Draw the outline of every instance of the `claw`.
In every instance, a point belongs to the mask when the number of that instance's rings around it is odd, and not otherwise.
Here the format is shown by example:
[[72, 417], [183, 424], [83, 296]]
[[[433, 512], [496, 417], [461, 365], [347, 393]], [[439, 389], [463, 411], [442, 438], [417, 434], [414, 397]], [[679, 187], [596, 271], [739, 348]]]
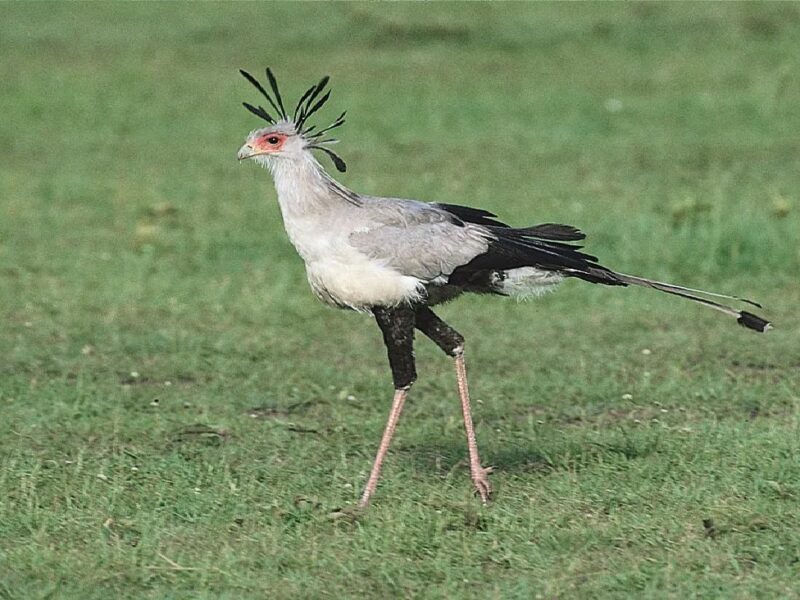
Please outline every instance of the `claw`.
[[479, 495], [483, 504], [486, 505], [491, 498], [492, 493], [492, 489], [487, 477], [493, 470], [492, 466], [471, 471], [471, 477], [475, 488], [475, 492]]

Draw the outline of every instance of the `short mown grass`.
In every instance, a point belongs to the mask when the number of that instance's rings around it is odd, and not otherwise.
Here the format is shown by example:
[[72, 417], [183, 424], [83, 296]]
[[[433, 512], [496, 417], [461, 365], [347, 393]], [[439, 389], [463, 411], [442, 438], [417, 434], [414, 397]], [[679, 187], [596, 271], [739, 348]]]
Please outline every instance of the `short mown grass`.
[[[794, 4], [470, 5], [36, 4], [1, 5], [0, 191], [0, 598], [605, 598], [796, 598], [800, 556], [800, 282], [800, 83], [800, 7]], [[573, 280], [533, 304], [471, 296], [440, 310], [465, 336], [483, 461], [495, 466], [496, 500], [484, 508], [472, 497], [452, 366], [426, 339], [417, 344], [419, 375], [373, 504], [365, 515], [352, 511], [378, 442], [392, 391], [379, 332], [369, 318], [322, 307], [308, 291], [301, 262], [285, 237], [267, 172], [235, 162], [235, 152], [256, 121], [238, 104], [255, 93], [236, 71], [273, 66], [290, 98], [326, 72], [334, 78], [330, 117], [349, 109], [339, 149], [351, 168], [341, 181], [357, 190], [485, 207], [512, 223], [567, 222], [588, 231], [587, 249], [611, 268], [759, 299], [776, 327], [767, 336], [745, 331], [723, 316], [647, 290], [601, 288]]]

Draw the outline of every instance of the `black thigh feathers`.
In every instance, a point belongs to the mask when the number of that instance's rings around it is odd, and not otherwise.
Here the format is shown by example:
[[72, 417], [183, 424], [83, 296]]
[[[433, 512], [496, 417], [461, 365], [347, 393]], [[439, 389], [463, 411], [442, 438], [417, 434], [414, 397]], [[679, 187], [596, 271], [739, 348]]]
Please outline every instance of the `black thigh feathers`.
[[382, 332], [392, 372], [393, 380], [396, 390], [409, 389], [416, 379], [415, 359], [413, 349], [415, 328], [419, 330], [434, 342], [447, 354], [454, 357], [463, 352], [464, 338], [456, 331], [441, 319], [427, 306], [398, 305], [393, 307], [379, 306], [372, 307], [372, 312]]
[[382, 332], [396, 389], [409, 389], [417, 377], [413, 351], [415, 320], [414, 309], [406, 305], [391, 307], [374, 306], [372, 312]]

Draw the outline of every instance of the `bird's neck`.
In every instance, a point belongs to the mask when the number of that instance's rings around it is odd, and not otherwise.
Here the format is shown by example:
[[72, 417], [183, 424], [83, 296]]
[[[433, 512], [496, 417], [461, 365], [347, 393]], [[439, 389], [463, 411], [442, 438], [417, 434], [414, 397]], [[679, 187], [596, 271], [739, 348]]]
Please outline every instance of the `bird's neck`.
[[269, 161], [267, 165], [272, 174], [282, 214], [285, 220], [317, 213], [324, 213], [358, 196], [331, 178], [310, 152], [304, 152], [297, 158], [275, 158]]

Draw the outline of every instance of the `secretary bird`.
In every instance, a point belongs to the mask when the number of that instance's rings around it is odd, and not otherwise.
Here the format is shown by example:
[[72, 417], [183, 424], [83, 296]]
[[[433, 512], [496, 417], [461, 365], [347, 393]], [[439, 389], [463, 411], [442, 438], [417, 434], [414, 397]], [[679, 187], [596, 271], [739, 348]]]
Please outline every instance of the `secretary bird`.
[[489, 470], [481, 466], [471, 412], [464, 356], [464, 338], [432, 312], [431, 307], [467, 292], [524, 298], [539, 295], [569, 277], [611, 286], [643, 286], [689, 299], [733, 317], [743, 326], [764, 333], [771, 324], [757, 315], [725, 305], [709, 298], [723, 298], [760, 307], [757, 303], [739, 297], [712, 293], [620, 273], [600, 265], [595, 257], [580, 251], [581, 246], [570, 244], [586, 237], [575, 227], [550, 223], [518, 228], [503, 223], [488, 211], [458, 205], [363, 195], [350, 190], [332, 178], [311, 153], [314, 149], [325, 153], [341, 173], [347, 169], [344, 161], [328, 146], [338, 140], [328, 137], [329, 132], [345, 123], [345, 112], [326, 127], [318, 129], [308, 121], [330, 98], [327, 75], [304, 92], [291, 115], [287, 112], [271, 69], [265, 71], [272, 94], [254, 77], [242, 69], [241, 73], [266, 98], [271, 111], [243, 102], [245, 108], [268, 123], [267, 127], [252, 131], [239, 151], [238, 160], [253, 159], [271, 171], [287, 235], [305, 264], [308, 281], [314, 294], [327, 305], [372, 314], [383, 334], [395, 390], [388, 420], [359, 506], [366, 507], [375, 491], [383, 462], [409, 391], [416, 378], [413, 344], [415, 327], [453, 358], [467, 441], [471, 479], [483, 503], [490, 500]]

